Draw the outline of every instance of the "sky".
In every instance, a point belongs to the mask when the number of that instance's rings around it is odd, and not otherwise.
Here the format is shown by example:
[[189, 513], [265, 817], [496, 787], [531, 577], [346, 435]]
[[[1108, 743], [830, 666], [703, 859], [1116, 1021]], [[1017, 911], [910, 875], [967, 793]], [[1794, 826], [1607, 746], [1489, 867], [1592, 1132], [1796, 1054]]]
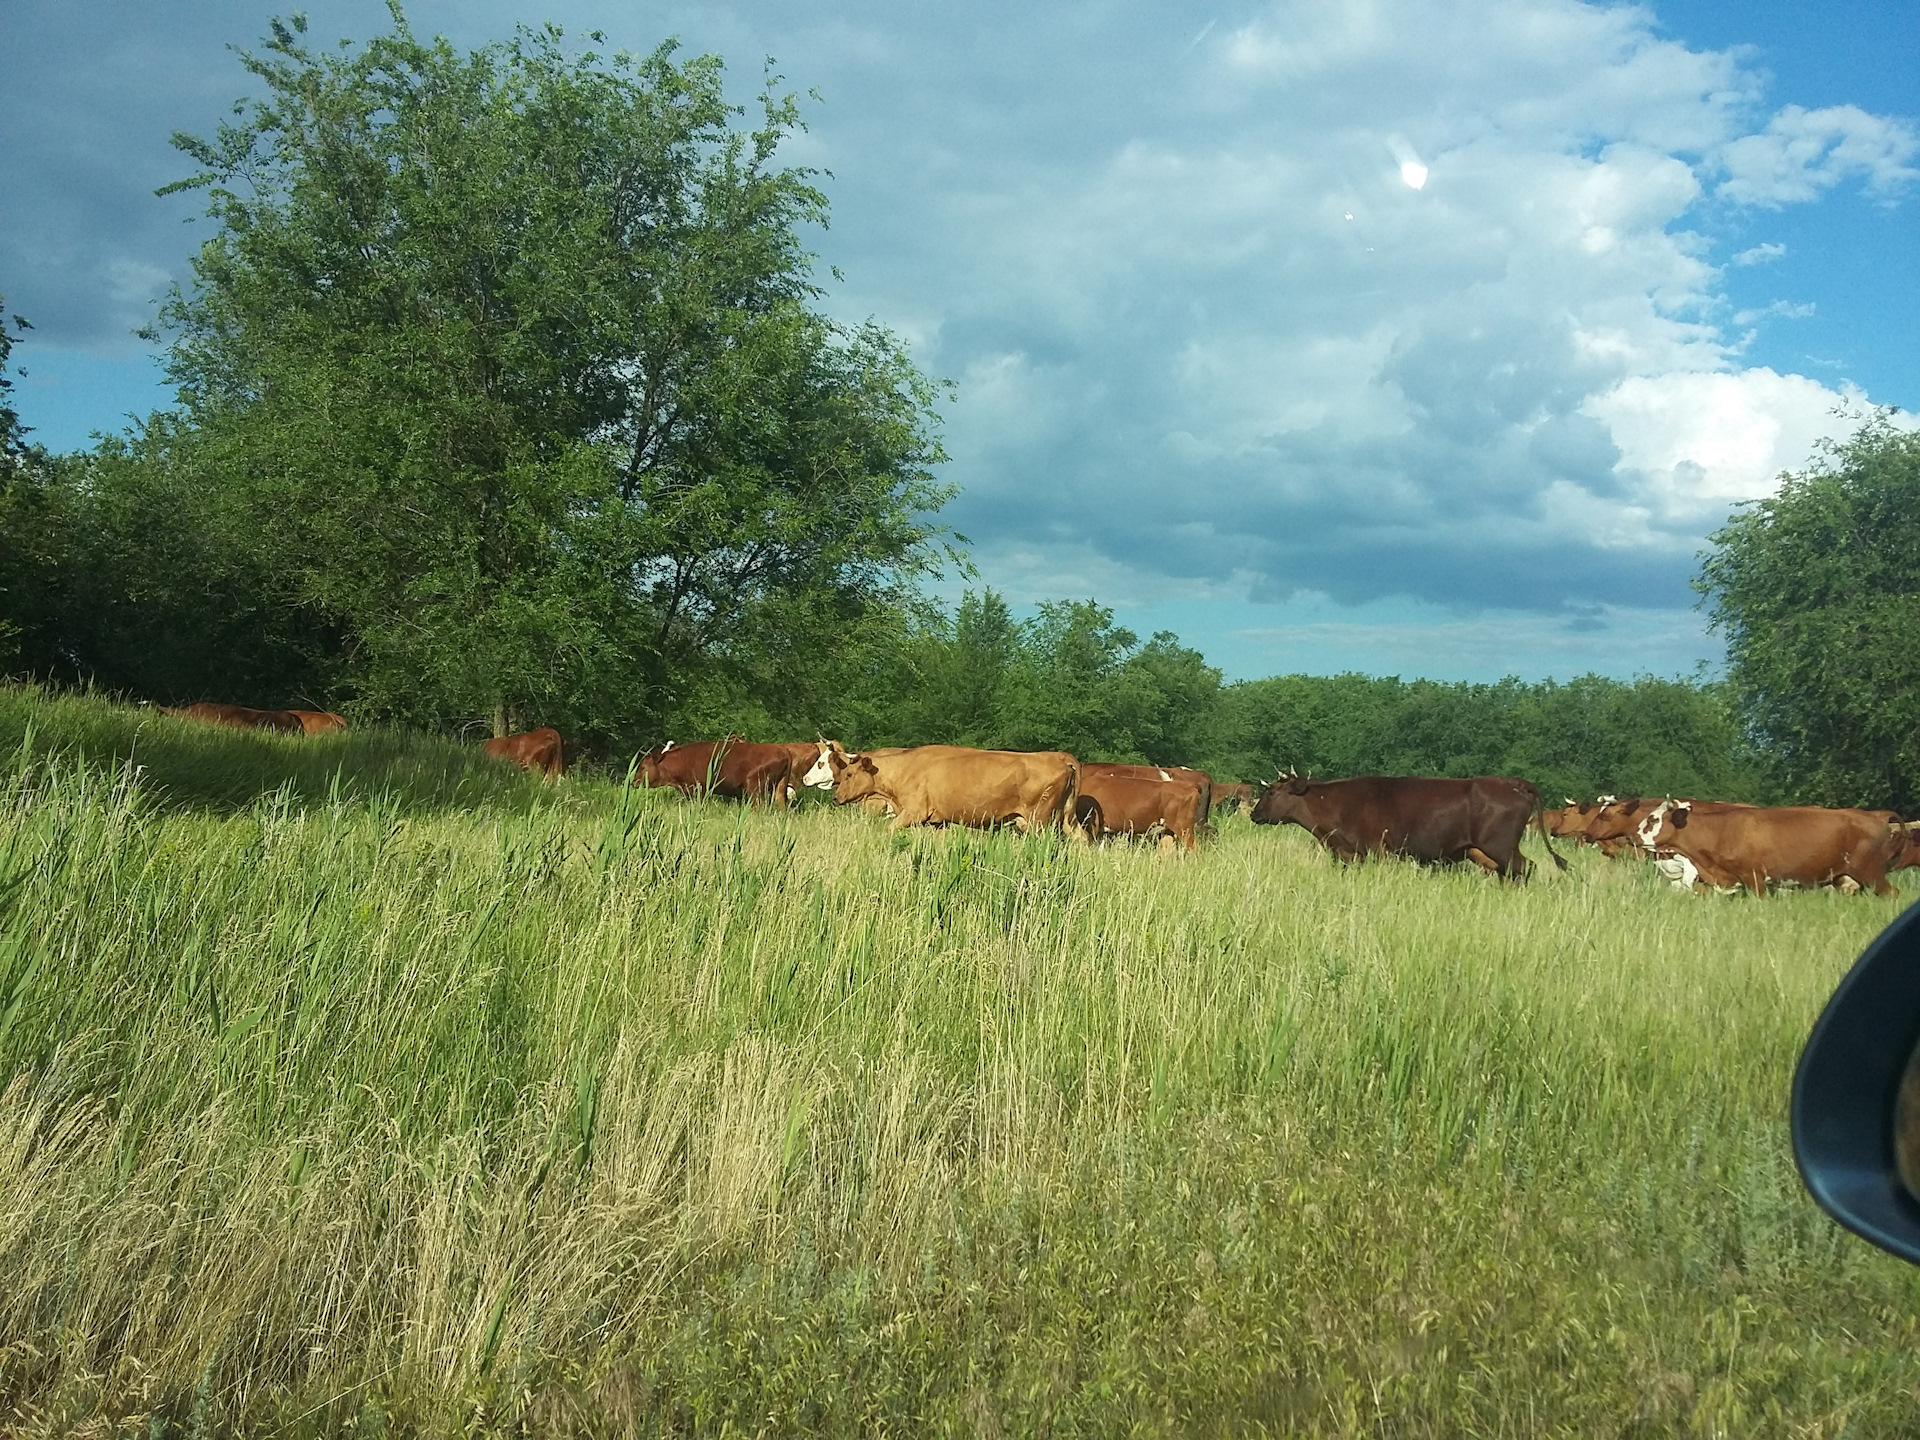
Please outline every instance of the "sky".
[[[1689, 585], [1708, 535], [1874, 405], [1920, 405], [1920, 2], [1747, 0], [1604, 6], [1561, 0], [1304, 0], [1223, 8], [1133, 0], [895, 4], [413, 0], [411, 24], [473, 47], [546, 19], [640, 52], [667, 38], [725, 57], [737, 99], [753, 98], [767, 57], [808, 102], [788, 161], [824, 170], [832, 227], [811, 237], [834, 317], [888, 325], [953, 392], [941, 407], [953, 500], [942, 518], [970, 541], [976, 577], [1017, 604], [1094, 597], [1140, 635], [1171, 628], [1232, 677], [1347, 670], [1449, 679], [1713, 674], [1722, 652]], [[191, 169], [167, 137], [211, 133], [249, 86], [231, 47], [254, 45], [279, 7], [228, 0], [0, 0], [0, 294], [36, 327], [15, 351], [21, 418], [53, 449], [76, 448], [169, 401], [153, 346], [133, 338], [207, 232], [199, 197], [152, 194]], [[367, 37], [387, 23], [377, 0], [319, 0], [306, 6], [313, 38]]]

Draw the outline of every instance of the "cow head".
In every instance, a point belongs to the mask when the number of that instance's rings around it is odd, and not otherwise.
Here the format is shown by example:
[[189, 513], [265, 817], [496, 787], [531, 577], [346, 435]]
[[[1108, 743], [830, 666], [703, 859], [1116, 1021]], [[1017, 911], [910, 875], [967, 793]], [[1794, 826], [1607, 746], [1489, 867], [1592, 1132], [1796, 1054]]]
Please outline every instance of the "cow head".
[[855, 802], [878, 792], [878, 770], [870, 756], [849, 754], [836, 745], [831, 761], [833, 772], [833, 792], [836, 803], [843, 804]]
[[1309, 784], [1306, 778], [1290, 772], [1278, 777], [1257, 800], [1250, 813], [1251, 821], [1261, 824], [1302, 823], [1303, 803]]
[[802, 783], [809, 787], [827, 790], [833, 790], [835, 781], [834, 758], [834, 749], [838, 747], [838, 742], [831, 742], [821, 739], [818, 743], [818, 755], [802, 777]]

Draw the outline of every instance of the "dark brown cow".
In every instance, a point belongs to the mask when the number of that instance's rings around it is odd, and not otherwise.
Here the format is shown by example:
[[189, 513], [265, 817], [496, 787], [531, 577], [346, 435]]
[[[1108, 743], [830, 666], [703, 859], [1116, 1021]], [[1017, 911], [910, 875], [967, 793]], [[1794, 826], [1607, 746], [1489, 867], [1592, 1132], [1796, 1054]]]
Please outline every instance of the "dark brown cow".
[[261, 710], [242, 706], [211, 702], [200, 702], [183, 707], [155, 706], [161, 713], [202, 722], [244, 729], [264, 729], [293, 734], [305, 733], [305, 728], [295, 712], [284, 710]]
[[890, 755], [848, 752], [836, 742], [830, 742], [829, 758], [838, 804], [857, 803], [876, 796], [891, 804], [895, 812], [889, 831], [925, 824], [958, 824], [982, 827], [1011, 823], [1026, 831], [1065, 827], [1071, 834], [1081, 835], [1071, 822], [1080, 766], [1070, 753], [994, 751], [943, 745], [920, 746]]
[[[1357, 861], [1369, 854], [1396, 854], [1428, 865], [1468, 860], [1510, 880], [1524, 880], [1528, 868], [1519, 845], [1528, 823], [1540, 813], [1540, 793], [1532, 783], [1516, 777], [1434, 778], [1372, 776], [1317, 782], [1296, 775], [1280, 777], [1255, 804], [1251, 818], [1259, 824], [1294, 823], [1306, 829], [1343, 860]], [[1556, 865], [1566, 869], [1541, 824], [1540, 832]]]
[[1255, 788], [1251, 784], [1228, 782], [1216, 782], [1212, 788], [1211, 805], [1214, 810], [1221, 813], [1230, 813], [1240, 809], [1250, 809], [1255, 800]]
[[1905, 825], [1888, 821], [1883, 813], [1805, 806], [1794, 807], [1716, 806], [1682, 800], [1663, 802], [1642, 826], [1642, 843], [1656, 853], [1670, 853], [1692, 866], [1692, 885], [1727, 890], [1744, 885], [1756, 896], [1764, 895], [1769, 883], [1854, 886], [1885, 896], [1895, 892], [1885, 876], [1909, 843]]
[[348, 730], [348, 723], [344, 717], [336, 713], [305, 710], [292, 710], [288, 712], [298, 719], [304, 732], [309, 735]]
[[1207, 786], [1182, 776], [1164, 779], [1156, 772], [1147, 775], [1104, 773], [1141, 767], [1082, 765], [1073, 813], [1074, 821], [1092, 840], [1108, 834], [1163, 839], [1197, 851], [1199, 830], [1204, 827], [1208, 801]]
[[507, 761], [530, 773], [537, 772], [550, 780], [564, 775], [564, 741], [558, 730], [548, 727], [512, 735], [488, 739], [482, 745], [483, 752], [489, 756]]
[[704, 796], [768, 803], [783, 808], [788, 804], [787, 781], [793, 761], [790, 752], [781, 745], [751, 743], [734, 735], [722, 741], [697, 741], [682, 745], [670, 741], [642, 756], [634, 783], [639, 786], [673, 788], [689, 799]]

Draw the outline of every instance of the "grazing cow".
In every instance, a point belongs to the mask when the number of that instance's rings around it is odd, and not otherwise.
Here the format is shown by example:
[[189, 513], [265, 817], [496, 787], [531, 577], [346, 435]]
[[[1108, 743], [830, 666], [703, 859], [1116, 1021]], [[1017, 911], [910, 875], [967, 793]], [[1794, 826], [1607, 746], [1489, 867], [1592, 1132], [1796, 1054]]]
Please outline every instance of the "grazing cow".
[[1776, 807], [1721, 805], [1679, 800], [1661, 802], [1641, 825], [1640, 843], [1657, 854], [1670, 853], [1690, 865], [1692, 888], [1734, 889], [1744, 884], [1755, 896], [1763, 896], [1769, 883], [1867, 888], [1882, 896], [1895, 893], [1886, 873], [1901, 857], [1908, 843], [1907, 827], [1876, 812], [1806, 806]]
[[1198, 832], [1206, 822], [1209, 786], [1177, 775], [1163, 780], [1158, 773], [1144, 775], [1109, 772], [1145, 768], [1082, 764], [1072, 818], [1091, 840], [1106, 835], [1138, 836], [1176, 842], [1191, 850], [1198, 850]]
[[558, 730], [548, 727], [527, 732], [485, 740], [482, 746], [483, 752], [489, 756], [511, 762], [529, 773], [540, 772], [548, 781], [564, 775], [564, 741]]
[[788, 779], [794, 758], [786, 746], [748, 742], [736, 735], [721, 741], [695, 741], [683, 746], [670, 741], [643, 755], [634, 782], [638, 786], [674, 788], [687, 798], [706, 796], [767, 803], [784, 808], [788, 803]]
[[263, 710], [242, 706], [210, 702], [200, 702], [183, 707], [155, 706], [161, 713], [202, 722], [244, 729], [264, 729], [293, 734], [306, 733], [297, 713], [283, 709]]
[[1217, 782], [1212, 786], [1211, 808], [1219, 813], [1230, 813], [1242, 809], [1250, 809], [1255, 800], [1255, 789], [1251, 784], [1223, 782]]
[[837, 742], [830, 742], [829, 759], [837, 804], [855, 803], [879, 796], [895, 808], [890, 833], [913, 825], [960, 824], [987, 828], [1009, 822], [1026, 831], [1064, 827], [1078, 837], [1072, 819], [1078, 779], [1078, 761], [1066, 752], [1014, 752], [941, 745], [920, 746], [887, 756], [873, 752], [849, 753]]
[[304, 732], [309, 735], [348, 730], [348, 724], [345, 718], [337, 713], [306, 710], [292, 710], [288, 712], [298, 719]]
[[[1343, 860], [1356, 861], [1371, 853], [1394, 854], [1429, 864], [1467, 860], [1510, 880], [1524, 880], [1528, 868], [1519, 845], [1528, 823], [1540, 813], [1539, 790], [1528, 781], [1513, 777], [1431, 778], [1373, 776], [1316, 782], [1296, 775], [1282, 775], [1255, 804], [1251, 819], [1260, 824], [1294, 823], [1306, 829]], [[1540, 832], [1557, 867], [1566, 869], [1541, 824]]]

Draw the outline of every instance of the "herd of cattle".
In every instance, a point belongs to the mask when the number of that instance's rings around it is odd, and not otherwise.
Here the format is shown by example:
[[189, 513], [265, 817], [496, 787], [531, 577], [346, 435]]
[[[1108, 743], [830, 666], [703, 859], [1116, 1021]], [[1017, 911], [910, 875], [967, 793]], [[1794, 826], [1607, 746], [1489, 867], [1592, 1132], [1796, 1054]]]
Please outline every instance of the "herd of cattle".
[[[1439, 778], [1371, 776], [1324, 781], [1286, 773], [1264, 788], [1216, 782], [1204, 771], [1183, 767], [1083, 762], [1063, 751], [999, 751], [947, 745], [847, 750], [836, 740], [760, 744], [733, 735], [720, 741], [665, 742], [638, 758], [630, 772], [633, 785], [784, 807], [809, 787], [890, 817], [892, 830], [921, 825], [1014, 826], [1023, 831], [1057, 830], [1083, 842], [1131, 837], [1196, 850], [1215, 813], [1245, 807], [1256, 824], [1298, 824], [1345, 861], [1384, 853], [1432, 864], [1470, 862], [1507, 880], [1525, 880], [1530, 866], [1519, 847], [1529, 824], [1538, 830], [1555, 865], [1568, 868], [1551, 843], [1554, 837], [1596, 846], [1607, 856], [1644, 855], [1679, 889], [1766, 892], [1769, 885], [1832, 886], [1846, 893], [1892, 894], [1889, 872], [1920, 863], [1920, 835], [1892, 810], [1759, 806], [1692, 799], [1613, 797], [1546, 810], [1533, 783], [1513, 777]], [[346, 729], [346, 720], [330, 712], [271, 710], [203, 703], [162, 712], [215, 724], [309, 734]], [[562, 735], [548, 728], [484, 741], [486, 753], [552, 779], [565, 773]]]

